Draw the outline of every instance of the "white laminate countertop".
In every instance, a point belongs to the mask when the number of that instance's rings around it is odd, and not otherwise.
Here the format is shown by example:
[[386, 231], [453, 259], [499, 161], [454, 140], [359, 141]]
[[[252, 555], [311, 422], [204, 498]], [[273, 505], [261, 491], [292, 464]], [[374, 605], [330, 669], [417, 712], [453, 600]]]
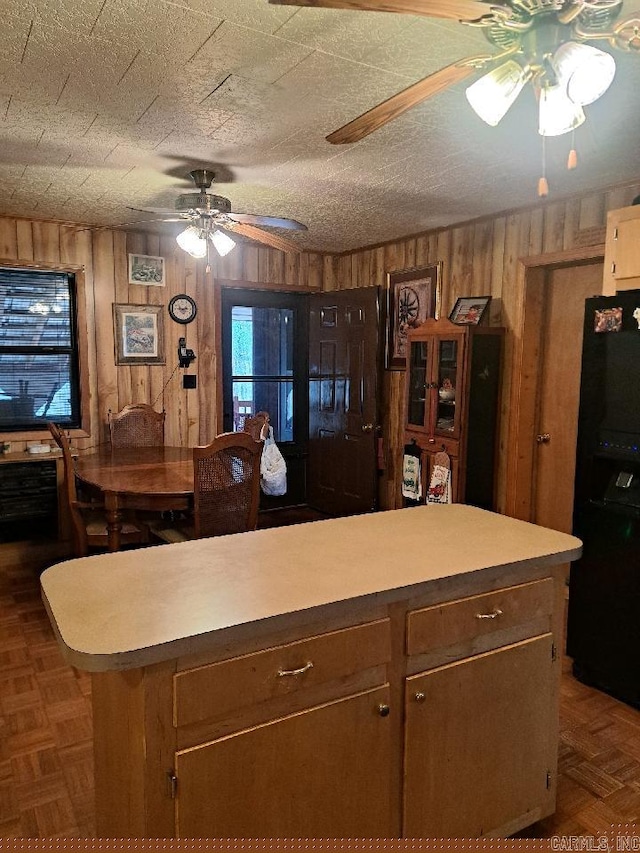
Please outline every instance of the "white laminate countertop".
[[174, 658], [208, 634], [346, 600], [414, 587], [432, 581], [492, 568], [565, 563], [581, 556], [581, 542], [575, 537], [470, 506], [455, 504], [423, 506], [335, 519], [70, 560], [48, 568], [40, 577], [44, 601], [68, 663], [89, 671], [120, 670]]

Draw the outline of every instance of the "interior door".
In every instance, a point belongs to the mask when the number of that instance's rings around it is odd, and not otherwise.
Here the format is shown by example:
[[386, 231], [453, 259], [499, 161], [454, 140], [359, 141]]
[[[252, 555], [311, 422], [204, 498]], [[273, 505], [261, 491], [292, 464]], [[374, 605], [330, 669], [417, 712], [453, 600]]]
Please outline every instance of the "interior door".
[[310, 295], [309, 319], [309, 439], [308, 504], [330, 515], [343, 515], [374, 510], [377, 505], [377, 467], [379, 356], [379, 288], [371, 287]]
[[534, 438], [537, 444], [533, 480], [533, 521], [540, 525], [568, 533], [572, 533], [576, 449], [585, 298], [601, 293], [603, 269], [602, 262], [560, 268], [549, 271], [545, 286], [545, 299], [546, 309], [543, 321], [542, 340], [543, 346], [540, 363], [540, 386], [537, 431]]

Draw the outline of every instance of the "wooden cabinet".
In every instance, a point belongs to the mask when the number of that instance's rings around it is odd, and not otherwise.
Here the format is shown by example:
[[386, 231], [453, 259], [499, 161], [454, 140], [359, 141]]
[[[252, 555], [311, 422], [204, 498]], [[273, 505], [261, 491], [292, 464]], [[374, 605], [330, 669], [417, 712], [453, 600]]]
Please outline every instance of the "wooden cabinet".
[[391, 833], [391, 812], [389, 687], [385, 686], [327, 703], [256, 726], [177, 753], [175, 770], [178, 781], [176, 800], [176, 837], [183, 837], [388, 837]]
[[[390, 820], [391, 785], [390, 768], [391, 738], [389, 685], [384, 681], [391, 656], [390, 619], [383, 619], [305, 638], [290, 643], [176, 673], [174, 677], [174, 720], [180, 740], [195, 744], [175, 753], [175, 824], [177, 837], [201, 837], [214, 834], [224, 837], [289, 837], [337, 835], [341, 837], [387, 837], [393, 829]], [[374, 682], [381, 686], [359, 691], [355, 685]]]
[[405, 679], [405, 741], [403, 834], [407, 837], [474, 837], [509, 834], [519, 827], [533, 823], [553, 808], [552, 782], [557, 760], [557, 741], [555, 724], [557, 664], [551, 626], [554, 595], [552, 579], [545, 579], [412, 612], [408, 616], [408, 650], [417, 666], [426, 662], [432, 667]]
[[489, 834], [506, 834], [536, 821], [541, 814], [547, 813], [553, 798], [549, 790], [552, 771], [555, 767], [553, 733], [553, 671], [551, 634], [541, 636], [440, 667], [406, 679], [406, 726], [404, 836], [425, 838], [478, 837]]
[[640, 288], [640, 204], [610, 211], [607, 216], [607, 224], [604, 267], [603, 295], [612, 295], [621, 290], [632, 290]]
[[[148, 668], [141, 677], [106, 673], [94, 676], [96, 752], [99, 835], [168, 835], [178, 837], [470, 837], [511, 834], [554, 811], [559, 667], [555, 651], [562, 572], [528, 581], [420, 606], [421, 596], [394, 603], [389, 616], [307, 636], [221, 660], [179, 660], [176, 671]], [[144, 750], [144, 773], [129, 772], [143, 783], [138, 802], [146, 802], [145, 812], [127, 816], [123, 805], [138, 801], [112, 781], [137, 749]], [[154, 723], [161, 720], [159, 745], [153, 727], [133, 746], [115, 733], [136, 730], [131, 721], [148, 700]], [[118, 721], [108, 741], [103, 719], [113, 714]]]
[[447, 320], [429, 320], [409, 333], [405, 405], [405, 445], [419, 449], [422, 466], [422, 494], [426, 496], [435, 454], [444, 450], [451, 459], [452, 481], [452, 500], [492, 509], [494, 504], [494, 480], [503, 328], [455, 325]]

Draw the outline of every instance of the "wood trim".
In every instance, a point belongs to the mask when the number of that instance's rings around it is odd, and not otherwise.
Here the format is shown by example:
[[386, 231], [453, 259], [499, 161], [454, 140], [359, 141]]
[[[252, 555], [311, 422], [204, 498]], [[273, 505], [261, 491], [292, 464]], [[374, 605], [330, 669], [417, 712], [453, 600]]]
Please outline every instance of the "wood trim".
[[215, 285], [221, 287], [227, 287], [284, 292], [297, 292], [301, 293], [318, 292], [322, 291], [322, 286], [309, 286], [295, 285], [284, 282], [271, 282], [253, 281], [219, 278], [215, 277]]
[[51, 270], [59, 272], [68, 272], [77, 275], [79, 272], [84, 274], [85, 265], [71, 264], [64, 262], [36, 262], [32, 260], [26, 259], [0, 258], [0, 266], [16, 269], [34, 269]]
[[604, 245], [577, 247], [570, 250], [520, 258], [518, 263], [517, 288], [522, 314], [520, 331], [513, 334], [512, 375], [509, 433], [507, 442], [505, 514], [524, 520], [530, 520], [533, 506], [532, 481], [534, 466], [533, 436], [536, 424], [536, 415], [538, 408], [539, 384], [538, 368], [542, 344], [541, 339], [545, 307], [544, 290], [549, 270], [555, 267], [585, 264], [602, 261], [604, 256]]

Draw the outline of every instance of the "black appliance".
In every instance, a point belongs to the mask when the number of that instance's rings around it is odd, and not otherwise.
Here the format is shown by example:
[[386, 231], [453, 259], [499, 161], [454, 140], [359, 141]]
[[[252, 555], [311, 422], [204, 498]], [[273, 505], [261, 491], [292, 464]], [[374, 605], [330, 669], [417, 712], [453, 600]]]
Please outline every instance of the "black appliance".
[[576, 467], [574, 531], [584, 542], [583, 556], [571, 566], [567, 642], [567, 652], [573, 659], [574, 676], [640, 709], [640, 327], [640, 290], [623, 292], [613, 297], [596, 297], [586, 300]]

